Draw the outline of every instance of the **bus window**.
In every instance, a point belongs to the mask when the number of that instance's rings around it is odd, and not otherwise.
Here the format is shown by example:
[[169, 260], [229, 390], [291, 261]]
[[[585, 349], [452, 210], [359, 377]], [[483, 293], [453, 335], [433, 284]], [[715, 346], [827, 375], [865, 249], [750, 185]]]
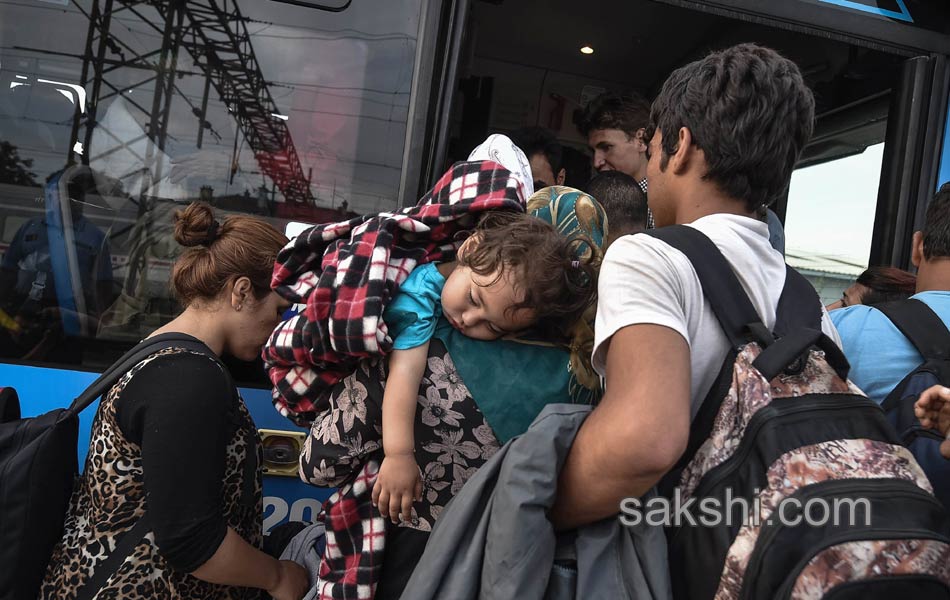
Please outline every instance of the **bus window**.
[[170, 267], [181, 250], [172, 238], [173, 213], [193, 200], [206, 200], [222, 212], [255, 214], [272, 221], [282, 231], [288, 221], [311, 223], [333, 221], [397, 206], [423, 0], [388, 0], [382, 3], [355, 3], [339, 13], [270, 0], [132, 3], [78, 0], [71, 2], [4, 3], [0, 8], [0, 217], [4, 228], [0, 247], [0, 311], [0, 358], [103, 367], [125, 347], [174, 317], [179, 308], [168, 290]]
[[865, 149], [862, 153], [799, 169], [794, 172], [791, 181], [785, 222], [786, 254], [789, 264], [797, 268], [815, 285], [825, 305], [840, 298], [842, 293], [868, 265], [882, 162], [884, 143], [878, 143]]

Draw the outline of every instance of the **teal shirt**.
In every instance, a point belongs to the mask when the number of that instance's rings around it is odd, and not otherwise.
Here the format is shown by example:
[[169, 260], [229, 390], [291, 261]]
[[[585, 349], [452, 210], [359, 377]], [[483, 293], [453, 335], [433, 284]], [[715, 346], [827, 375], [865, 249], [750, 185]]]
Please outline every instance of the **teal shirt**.
[[383, 314], [396, 350], [404, 350], [419, 346], [436, 337], [443, 341], [463, 381], [501, 444], [525, 431], [544, 406], [550, 403], [570, 403], [574, 401], [570, 390], [569, 353], [564, 348], [506, 340], [484, 341], [468, 338], [453, 328], [443, 316], [441, 306], [441, 292], [446, 281], [433, 262], [414, 269]]
[[415, 268], [403, 283], [397, 294], [384, 311], [384, 320], [388, 327], [394, 350], [406, 350], [420, 346], [428, 342], [434, 334], [437, 322], [442, 315], [441, 302], [441, 293], [445, 283], [445, 279], [438, 270], [436, 263], [428, 263]]
[[[857, 305], [832, 311], [829, 314], [840, 336], [844, 352], [851, 366], [849, 378], [869, 397], [880, 404], [904, 377], [923, 362], [923, 358], [906, 338], [883, 313], [870, 306]], [[917, 294], [912, 297], [920, 300], [934, 310], [944, 323], [950, 325], [950, 291], [931, 291]]]

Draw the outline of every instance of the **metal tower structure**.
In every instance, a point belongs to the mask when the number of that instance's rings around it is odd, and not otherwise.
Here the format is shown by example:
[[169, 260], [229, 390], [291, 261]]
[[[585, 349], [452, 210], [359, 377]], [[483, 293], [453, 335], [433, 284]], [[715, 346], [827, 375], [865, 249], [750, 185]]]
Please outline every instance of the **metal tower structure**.
[[[82, 66], [80, 85], [89, 91], [84, 115], [77, 109], [69, 147], [70, 157], [84, 125], [84, 147], [88, 149], [97, 123], [97, 112], [100, 103], [127, 90], [154, 83], [151, 106], [144, 106], [125, 95], [124, 99], [150, 119], [144, 136], [154, 142], [147, 145], [147, 154], [139, 159], [150, 165], [154, 148], [165, 150], [171, 102], [176, 95], [189, 104], [198, 122], [197, 147], [201, 148], [205, 130], [212, 128], [206, 119], [209, 95], [212, 87], [228, 108], [254, 155], [263, 174], [269, 177], [288, 202], [300, 205], [314, 205], [314, 199], [286, 122], [274, 116], [279, 112], [256, 58], [245, 18], [234, 0], [93, 0], [88, 11], [72, 0], [89, 21]], [[160, 35], [160, 45], [146, 52], [134, 49], [111, 32], [117, 15], [131, 16]], [[186, 74], [178, 68], [178, 57], [182, 49], [189, 54], [198, 68], [206, 79], [200, 106], [195, 106], [176, 86], [176, 77]], [[138, 69], [146, 75], [133, 85], [112, 82], [109, 75], [122, 68]], [[88, 165], [89, 152], [83, 152], [82, 161]], [[124, 141], [126, 148], [140, 139]], [[144, 14], [153, 10], [159, 18]]]

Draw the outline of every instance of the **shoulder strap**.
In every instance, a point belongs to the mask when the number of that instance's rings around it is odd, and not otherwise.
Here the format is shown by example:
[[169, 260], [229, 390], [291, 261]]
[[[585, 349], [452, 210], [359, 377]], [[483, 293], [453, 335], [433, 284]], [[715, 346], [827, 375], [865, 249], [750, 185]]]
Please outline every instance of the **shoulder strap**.
[[0, 423], [6, 423], [19, 420], [21, 416], [19, 401], [17, 393], [14, 388], [6, 387], [0, 387]]
[[725, 258], [713, 242], [701, 232], [692, 227], [678, 225], [645, 232], [682, 251], [693, 265], [700, 280], [704, 293], [732, 346], [737, 348], [754, 339], [762, 346], [763, 352], [754, 364], [769, 381], [810, 347], [816, 345], [825, 351], [827, 360], [843, 380], [847, 377], [849, 366], [843, 353], [821, 330], [821, 306], [815, 290], [807, 280], [791, 267], [787, 267], [786, 280], [777, 309], [775, 333], [783, 337], [781, 343], [776, 344], [773, 332], [767, 329]]
[[950, 331], [940, 318], [926, 303], [914, 298], [904, 300], [879, 304], [874, 307], [881, 311], [915, 347], [926, 360], [950, 360]]
[[803, 328], [821, 330], [821, 322], [822, 318], [821, 301], [816, 290], [808, 280], [796, 270], [790, 266], [786, 264], [786, 278], [784, 287], [777, 306], [774, 331], [777, 337], [781, 337], [792, 331]]
[[[75, 399], [66, 413], [73, 416], [77, 415], [84, 410], [118, 381], [120, 377], [141, 361], [158, 351], [172, 347], [182, 347], [208, 355], [216, 360], [220, 359], [210, 353], [206, 346], [191, 336], [180, 333], [166, 333], [144, 340], [127, 352], [101, 375], [79, 396]], [[230, 375], [225, 367], [224, 372], [230, 381]]]
[[676, 225], [642, 232], [660, 240], [681, 251], [692, 264], [699, 278], [703, 291], [732, 347], [742, 346], [750, 340], [750, 333], [762, 320], [755, 309], [728, 262], [713, 242], [699, 230], [685, 225]]
[[94, 568], [93, 576], [81, 586], [74, 600], [92, 600], [110, 578], [119, 568], [125, 560], [151, 529], [150, 516], [146, 511], [139, 519], [132, 528], [123, 535], [105, 561]]

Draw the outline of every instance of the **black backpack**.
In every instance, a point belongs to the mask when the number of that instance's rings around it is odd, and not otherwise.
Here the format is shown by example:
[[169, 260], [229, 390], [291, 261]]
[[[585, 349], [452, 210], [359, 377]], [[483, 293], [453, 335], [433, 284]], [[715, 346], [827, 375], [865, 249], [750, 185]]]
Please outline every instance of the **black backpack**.
[[[54, 410], [32, 418], [21, 418], [16, 392], [11, 388], [2, 388], [0, 395], [0, 600], [36, 600], [54, 546], [62, 539], [65, 516], [78, 472], [77, 445], [80, 413], [107, 391], [131, 368], [152, 354], [166, 348], [181, 347], [214, 357], [204, 344], [185, 334], [167, 333], [144, 340], [124, 355], [95, 381], [67, 408]], [[77, 596], [77, 600], [91, 597], [121, 564], [149, 529], [147, 513], [126, 535]]]
[[950, 598], [950, 582], [945, 574], [950, 558], [950, 519], [940, 502], [927, 490], [927, 481], [880, 408], [846, 380], [849, 366], [839, 347], [821, 331], [821, 303], [808, 280], [788, 266], [774, 329], [766, 328], [729, 264], [713, 242], [693, 227], [675, 226], [647, 232], [683, 252], [690, 261], [731, 348], [718, 377], [691, 423], [687, 449], [674, 470], [660, 484], [662, 494], [700, 506], [711, 501], [725, 518], [705, 521], [701, 507], [696, 522], [684, 519], [668, 528], [669, 560], [674, 598], [696, 600], [741, 600], [806, 598], [878, 600], [905, 598], [936, 600]]
[[950, 331], [937, 314], [921, 300], [911, 299], [881, 304], [874, 307], [886, 315], [923, 357], [923, 362], [903, 378], [882, 403], [888, 419], [895, 427], [901, 437], [901, 442], [910, 449], [932, 484], [935, 494], [943, 503], [945, 507], [950, 507], [950, 461], [942, 457], [939, 451], [940, 444], [944, 439], [937, 431], [923, 428], [914, 414], [914, 404], [921, 393], [933, 385], [950, 385]]

